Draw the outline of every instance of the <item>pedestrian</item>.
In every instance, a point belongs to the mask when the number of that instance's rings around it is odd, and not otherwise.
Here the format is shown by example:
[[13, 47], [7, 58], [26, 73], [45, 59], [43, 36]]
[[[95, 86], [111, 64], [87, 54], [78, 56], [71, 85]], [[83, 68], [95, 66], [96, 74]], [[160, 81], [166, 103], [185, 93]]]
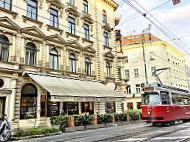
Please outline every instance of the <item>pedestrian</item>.
[[65, 116], [65, 112], [63, 107], [62, 109], [61, 114], [61, 116]]

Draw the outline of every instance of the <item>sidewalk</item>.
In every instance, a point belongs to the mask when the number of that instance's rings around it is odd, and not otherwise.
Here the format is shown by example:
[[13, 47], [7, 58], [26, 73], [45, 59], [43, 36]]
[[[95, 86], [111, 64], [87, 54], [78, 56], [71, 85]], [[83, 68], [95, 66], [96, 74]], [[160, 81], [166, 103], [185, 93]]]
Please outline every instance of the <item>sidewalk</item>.
[[[115, 127], [120, 126], [133, 124], [138, 123], [144, 123], [143, 121], [139, 120], [135, 121], [125, 121], [115, 122], [104, 124], [100, 124], [86, 125], [86, 127], [82, 126], [67, 127], [65, 128], [65, 132], [62, 133], [69, 133], [77, 131], [82, 131], [95, 129], [106, 128], [111, 127]], [[50, 136], [63, 134], [60, 132], [57, 133], [54, 133], [43, 135], [25, 136], [27, 137], [11, 137], [11, 141], [24, 140], [34, 138], [38, 138]]]

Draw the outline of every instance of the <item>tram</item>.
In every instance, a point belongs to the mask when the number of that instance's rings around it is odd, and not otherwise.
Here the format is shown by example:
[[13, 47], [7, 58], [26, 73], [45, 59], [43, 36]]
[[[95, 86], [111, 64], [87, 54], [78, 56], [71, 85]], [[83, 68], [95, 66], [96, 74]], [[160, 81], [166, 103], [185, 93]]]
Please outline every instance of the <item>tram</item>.
[[158, 84], [151, 84], [147, 86], [145, 86], [142, 90], [142, 120], [148, 123], [154, 123], [152, 124], [163, 123], [161, 124], [166, 123], [175, 124], [176, 121], [190, 119], [190, 93], [186, 90], [181, 89], [172, 87], [170, 87]]

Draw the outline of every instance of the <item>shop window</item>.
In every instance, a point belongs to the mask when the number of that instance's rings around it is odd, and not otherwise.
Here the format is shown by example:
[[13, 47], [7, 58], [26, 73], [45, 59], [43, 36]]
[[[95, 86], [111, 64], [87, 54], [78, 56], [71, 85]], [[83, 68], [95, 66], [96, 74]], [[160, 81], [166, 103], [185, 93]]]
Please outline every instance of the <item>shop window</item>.
[[81, 105], [81, 109], [82, 113], [93, 114], [94, 114], [94, 103], [92, 102], [82, 102]]
[[141, 102], [137, 102], [137, 109], [142, 109], [141, 104]]
[[58, 70], [58, 53], [56, 49], [52, 49], [50, 52], [50, 68], [56, 70]]
[[6, 9], [7, 10], [11, 10], [11, 4], [12, 0], [0, 0], [0, 7]]
[[70, 72], [75, 73], [76, 73], [76, 58], [74, 54], [70, 54], [69, 59], [70, 68]]
[[79, 102], [68, 102], [67, 105], [68, 111], [68, 115], [72, 115], [79, 114], [78, 103]]
[[115, 113], [116, 112], [115, 109], [115, 102], [106, 102], [105, 105], [105, 112], [108, 113]]
[[4, 61], [7, 62], [9, 57], [9, 41], [7, 37], [3, 35], [0, 35], [0, 61]]
[[127, 109], [133, 109], [133, 103], [131, 102], [129, 103], [127, 103]]
[[47, 98], [48, 102], [47, 100], [47, 115], [48, 117], [53, 116], [58, 116], [60, 113], [59, 114], [60, 110], [59, 112], [60, 104], [59, 102], [53, 102], [51, 101], [51, 97], [49, 93], [48, 92]]
[[36, 118], [36, 106], [37, 100], [36, 102], [37, 98], [37, 91], [36, 87], [32, 84], [27, 84], [22, 88], [21, 95], [21, 101], [20, 116], [21, 119]]
[[36, 47], [32, 42], [31, 44], [30, 42], [26, 44], [26, 53], [25, 64], [29, 66], [36, 66]]

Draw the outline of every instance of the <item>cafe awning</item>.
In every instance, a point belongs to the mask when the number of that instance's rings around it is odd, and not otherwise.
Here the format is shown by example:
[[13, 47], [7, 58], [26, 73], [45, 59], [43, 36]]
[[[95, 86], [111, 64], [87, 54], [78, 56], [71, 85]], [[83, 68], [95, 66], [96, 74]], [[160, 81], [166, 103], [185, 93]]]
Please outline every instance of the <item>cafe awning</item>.
[[82, 101], [108, 101], [120, 101], [126, 98], [126, 97], [122, 95], [117, 93], [116, 91], [109, 88], [103, 84], [97, 81], [88, 80], [86, 79], [82, 79], [70, 78], [62, 76], [55, 76], [43, 74], [39, 74], [29, 73], [27, 71], [26, 75], [27, 73], [33, 80], [50, 93], [52, 100], [63, 101], [77, 101], [75, 100]]

